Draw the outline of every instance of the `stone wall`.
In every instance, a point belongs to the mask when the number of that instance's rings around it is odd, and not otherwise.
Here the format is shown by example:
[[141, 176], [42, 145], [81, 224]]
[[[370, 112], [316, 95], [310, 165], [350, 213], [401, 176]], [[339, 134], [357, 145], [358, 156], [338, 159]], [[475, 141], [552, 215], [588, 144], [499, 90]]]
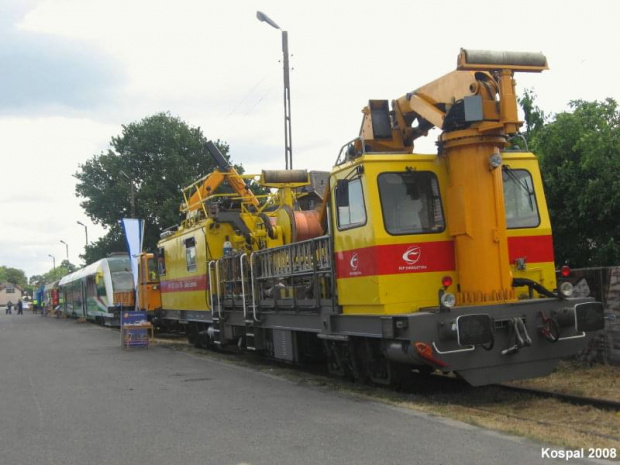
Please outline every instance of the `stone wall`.
[[603, 303], [607, 316], [605, 329], [599, 332], [580, 357], [586, 362], [602, 362], [620, 365], [620, 267], [612, 267], [602, 268], [593, 268], [573, 269], [569, 280], [575, 287], [574, 296], [590, 296]]

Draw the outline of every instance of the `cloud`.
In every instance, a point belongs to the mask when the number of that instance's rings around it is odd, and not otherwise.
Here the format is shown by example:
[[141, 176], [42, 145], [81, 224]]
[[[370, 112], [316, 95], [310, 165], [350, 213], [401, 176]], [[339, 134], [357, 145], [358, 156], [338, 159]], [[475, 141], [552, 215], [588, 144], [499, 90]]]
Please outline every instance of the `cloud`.
[[[93, 43], [76, 41], [65, 38], [18, 29], [5, 19], [0, 24], [0, 60], [2, 64], [0, 75], [0, 114], [5, 115], [54, 114], [91, 111], [104, 104], [108, 104], [115, 99], [124, 82], [124, 77], [116, 60], [106, 53]], [[22, 9], [11, 9], [4, 7], [7, 16], [14, 18], [22, 14]]]

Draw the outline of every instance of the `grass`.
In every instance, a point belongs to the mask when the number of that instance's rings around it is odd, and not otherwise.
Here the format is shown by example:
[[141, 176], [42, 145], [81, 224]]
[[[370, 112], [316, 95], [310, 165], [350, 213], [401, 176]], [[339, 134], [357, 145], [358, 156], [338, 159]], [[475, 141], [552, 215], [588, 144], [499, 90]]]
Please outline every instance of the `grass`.
[[518, 386], [529, 387], [548, 390], [559, 393], [598, 398], [620, 402], [620, 367], [602, 364], [590, 366], [575, 362], [562, 362], [553, 374], [547, 377], [509, 383]]

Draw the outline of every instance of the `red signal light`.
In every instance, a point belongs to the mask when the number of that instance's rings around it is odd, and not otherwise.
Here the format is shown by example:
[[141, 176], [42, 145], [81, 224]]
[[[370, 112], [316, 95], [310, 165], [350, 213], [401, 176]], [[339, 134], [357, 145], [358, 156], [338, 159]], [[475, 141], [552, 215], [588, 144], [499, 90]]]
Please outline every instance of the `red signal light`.
[[566, 278], [570, 276], [571, 272], [571, 270], [569, 266], [567, 265], [565, 265], [561, 267], [561, 271], [560, 272], [562, 277]]
[[452, 286], [452, 277], [450, 276], [444, 276], [441, 281], [443, 287], [449, 287], [451, 284]]

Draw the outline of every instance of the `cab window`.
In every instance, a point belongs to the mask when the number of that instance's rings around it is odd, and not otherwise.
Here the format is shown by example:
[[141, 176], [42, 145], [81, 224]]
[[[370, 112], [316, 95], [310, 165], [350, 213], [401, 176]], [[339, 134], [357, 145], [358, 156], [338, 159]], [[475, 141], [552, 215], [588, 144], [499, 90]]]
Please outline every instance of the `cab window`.
[[405, 171], [407, 172], [387, 172], [379, 175], [378, 182], [385, 230], [392, 235], [431, 233], [442, 232], [445, 228], [445, 221], [442, 209], [437, 176], [431, 172]]
[[361, 179], [357, 178], [352, 180], [343, 181], [339, 181], [335, 194], [338, 215], [338, 225], [339, 229], [346, 229], [364, 225], [366, 222], [366, 213], [362, 188]]
[[158, 263], [154, 256], [147, 259], [148, 278], [147, 276], [148, 281], [158, 281], [159, 279], [158, 267]]
[[507, 229], [526, 228], [530, 228], [537, 227], [540, 223], [540, 219], [531, 175], [527, 170], [521, 169], [514, 169], [504, 166], [503, 171], [503, 189], [505, 206], [506, 222]]

